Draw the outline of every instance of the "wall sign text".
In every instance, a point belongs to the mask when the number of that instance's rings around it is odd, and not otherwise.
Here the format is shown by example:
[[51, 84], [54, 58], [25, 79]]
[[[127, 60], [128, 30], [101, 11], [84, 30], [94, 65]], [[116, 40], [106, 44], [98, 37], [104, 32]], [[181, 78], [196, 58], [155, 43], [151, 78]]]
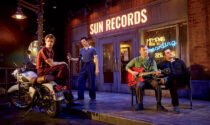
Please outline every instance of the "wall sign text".
[[114, 30], [123, 28], [140, 24], [141, 23], [146, 23], [147, 21], [147, 11], [146, 9], [142, 9], [142, 10], [135, 11], [130, 13], [124, 14], [120, 16], [112, 17], [114, 18], [109, 18], [105, 20], [97, 22], [90, 24], [89, 29], [90, 27], [89, 31], [90, 35], [96, 35], [96, 34]]

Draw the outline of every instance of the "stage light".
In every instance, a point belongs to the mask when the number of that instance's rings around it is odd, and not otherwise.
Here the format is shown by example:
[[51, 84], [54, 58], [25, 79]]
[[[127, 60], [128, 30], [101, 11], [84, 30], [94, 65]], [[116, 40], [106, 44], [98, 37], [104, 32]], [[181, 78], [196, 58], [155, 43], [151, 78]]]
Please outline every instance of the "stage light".
[[25, 15], [24, 14], [22, 11], [22, 8], [21, 7], [17, 7], [17, 10], [15, 14], [11, 16], [13, 17], [11, 18], [22, 20], [22, 19], [26, 19], [28, 17]]
[[10, 16], [15, 19], [22, 20], [27, 18], [26, 14], [25, 16], [22, 10], [22, 8], [24, 8], [34, 12], [35, 14], [36, 12], [37, 18], [37, 23], [38, 25], [37, 30], [37, 34], [39, 45], [41, 45], [43, 37], [43, 4], [44, 4], [43, 0], [41, 0], [37, 1], [37, 5], [32, 4], [28, 2], [25, 0], [16, 0], [18, 1], [17, 6], [18, 4], [17, 11], [14, 15]]

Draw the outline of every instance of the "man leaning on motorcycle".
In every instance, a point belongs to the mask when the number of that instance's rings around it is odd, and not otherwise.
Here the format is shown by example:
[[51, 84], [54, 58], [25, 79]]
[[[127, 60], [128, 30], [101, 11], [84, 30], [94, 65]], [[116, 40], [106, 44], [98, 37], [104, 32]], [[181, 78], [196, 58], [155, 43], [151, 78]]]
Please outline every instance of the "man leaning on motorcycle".
[[73, 96], [70, 87], [66, 81], [67, 81], [68, 72], [68, 68], [69, 68], [66, 62], [55, 62], [53, 59], [54, 55], [53, 46], [56, 40], [56, 39], [53, 34], [49, 34], [45, 36], [45, 46], [41, 49], [40, 50], [37, 57], [36, 65], [37, 73], [38, 77], [32, 80], [32, 85], [42, 83], [51, 81], [55, 81], [58, 84], [63, 86], [67, 86], [67, 88], [69, 91], [70, 92], [65, 92], [64, 95], [66, 99], [69, 103], [69, 105], [73, 105]]

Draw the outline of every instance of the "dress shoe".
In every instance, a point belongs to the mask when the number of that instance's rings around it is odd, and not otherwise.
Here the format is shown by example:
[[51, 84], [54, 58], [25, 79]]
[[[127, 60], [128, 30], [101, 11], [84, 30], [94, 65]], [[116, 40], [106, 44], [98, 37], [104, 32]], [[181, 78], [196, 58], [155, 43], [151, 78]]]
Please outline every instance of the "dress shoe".
[[80, 101], [78, 100], [84, 100], [84, 98], [77, 98], [76, 100]]
[[160, 112], [168, 112], [168, 111], [165, 107], [161, 105], [157, 105], [157, 111]]
[[135, 108], [136, 111], [140, 111], [143, 110], [143, 104], [138, 104]]
[[90, 101], [96, 101], [96, 99], [95, 98], [91, 98]]
[[73, 102], [69, 102], [68, 104], [67, 102], [67, 107], [79, 106], [81, 104]]
[[177, 114], [181, 113], [180, 112], [180, 110], [178, 106], [176, 106], [173, 108], [173, 112]]

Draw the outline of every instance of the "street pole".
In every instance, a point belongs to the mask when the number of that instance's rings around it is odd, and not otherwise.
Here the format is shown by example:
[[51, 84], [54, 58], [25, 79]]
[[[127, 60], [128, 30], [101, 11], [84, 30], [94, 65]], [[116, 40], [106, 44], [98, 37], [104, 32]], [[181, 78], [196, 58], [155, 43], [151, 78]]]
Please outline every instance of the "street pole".
[[37, 13], [37, 20], [38, 22], [37, 21], [38, 25], [37, 30], [38, 34], [38, 38], [39, 46], [40, 48], [43, 44], [43, 0], [40, 0], [39, 6], [40, 5], [39, 13]]
[[[37, 36], [39, 47], [43, 44], [42, 39], [43, 41], [43, 0], [39, 0], [37, 4], [38, 5], [34, 5], [24, 0], [18, 0], [18, 8], [16, 14], [11, 17], [18, 19], [23, 19], [27, 18], [22, 12], [21, 8], [23, 8], [23, 7], [36, 13], [37, 15], [37, 25], [38, 23], [37, 30]], [[18, 14], [18, 16], [14, 16], [16, 15]], [[22, 17], [24, 16], [24, 18], [20, 18]]]

